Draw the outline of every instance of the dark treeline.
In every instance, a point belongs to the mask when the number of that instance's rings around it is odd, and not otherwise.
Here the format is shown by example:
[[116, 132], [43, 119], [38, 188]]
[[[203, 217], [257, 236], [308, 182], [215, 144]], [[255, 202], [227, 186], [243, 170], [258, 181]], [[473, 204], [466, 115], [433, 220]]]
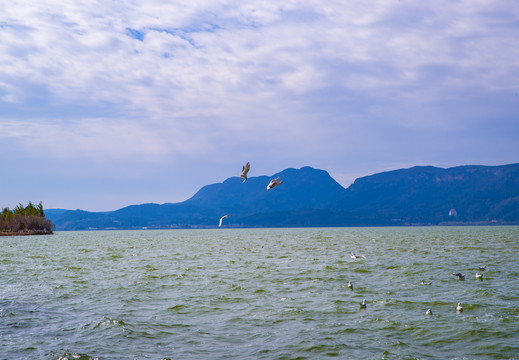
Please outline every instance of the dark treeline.
[[30, 202], [27, 206], [23, 206], [20, 202], [13, 211], [7, 207], [3, 209], [0, 215], [0, 236], [2, 233], [15, 234], [52, 234], [54, 225], [51, 220], [47, 219], [44, 212], [42, 203], [41, 202], [36, 206]]

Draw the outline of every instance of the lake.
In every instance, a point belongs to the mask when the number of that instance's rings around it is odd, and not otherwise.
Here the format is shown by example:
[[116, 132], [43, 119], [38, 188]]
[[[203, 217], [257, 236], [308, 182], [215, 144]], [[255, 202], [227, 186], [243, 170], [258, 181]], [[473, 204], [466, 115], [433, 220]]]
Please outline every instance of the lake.
[[[54, 236], [0, 237], [0, 359], [328, 359], [519, 359], [519, 226], [497, 227], [406, 227], [168, 230], [58, 232]], [[464, 282], [451, 274], [458, 272], [466, 274]], [[366, 257], [352, 260], [351, 251]], [[464, 307], [463, 313], [455, 311], [458, 301]], [[476, 271], [483, 274], [483, 280], [475, 280]], [[364, 310], [358, 305], [364, 298], [367, 304]], [[347, 287], [348, 280], [353, 283], [353, 291]], [[433, 284], [421, 285], [422, 280]]]

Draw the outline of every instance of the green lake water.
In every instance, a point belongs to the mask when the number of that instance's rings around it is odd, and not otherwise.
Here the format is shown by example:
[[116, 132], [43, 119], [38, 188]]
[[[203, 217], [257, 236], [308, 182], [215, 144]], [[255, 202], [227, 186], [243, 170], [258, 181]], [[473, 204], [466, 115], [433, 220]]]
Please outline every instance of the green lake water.
[[[61, 232], [49, 236], [0, 237], [0, 359], [329, 359], [519, 359], [519, 226], [504, 227], [415, 227], [170, 230]], [[486, 266], [482, 281], [474, 278], [479, 266]], [[363, 255], [365, 259], [350, 259], [350, 251]], [[451, 274], [464, 273], [467, 279], [461, 281]], [[365, 297], [368, 308], [361, 309], [359, 304]], [[465, 311], [455, 311], [459, 301]], [[353, 283], [353, 291], [347, 287], [348, 280]], [[420, 285], [421, 279], [433, 284]], [[424, 314], [429, 307], [434, 315]]]

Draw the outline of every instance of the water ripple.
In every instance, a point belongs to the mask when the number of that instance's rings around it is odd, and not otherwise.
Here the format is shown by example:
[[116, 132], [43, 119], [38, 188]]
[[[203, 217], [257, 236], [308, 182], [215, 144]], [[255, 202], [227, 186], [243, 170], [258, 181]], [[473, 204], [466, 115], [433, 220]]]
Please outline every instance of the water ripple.
[[[519, 264], [519, 227], [426, 227], [418, 228], [240, 229], [149, 231], [59, 232], [50, 237], [3, 238], [0, 253], [0, 336], [3, 340], [0, 358], [85, 359], [309, 359], [324, 358], [359, 359], [518, 359], [519, 291]], [[483, 264], [487, 267], [482, 281], [476, 281], [475, 274]], [[467, 274], [465, 282], [452, 276], [453, 271]], [[365, 255], [366, 259], [350, 259], [350, 251]], [[462, 302], [464, 312], [456, 313], [457, 302]], [[368, 308], [361, 309], [359, 304], [365, 297]], [[502, 256], [497, 257], [488, 252], [489, 247]], [[354, 284], [354, 291], [347, 288], [348, 280]], [[434, 315], [425, 315], [426, 309], [431, 309]], [[420, 285], [423, 279], [432, 285]]]

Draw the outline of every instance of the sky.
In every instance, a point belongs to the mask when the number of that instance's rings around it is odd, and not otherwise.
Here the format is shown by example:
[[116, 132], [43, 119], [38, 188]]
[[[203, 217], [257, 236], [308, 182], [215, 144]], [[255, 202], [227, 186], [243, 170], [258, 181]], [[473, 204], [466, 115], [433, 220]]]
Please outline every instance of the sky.
[[0, 208], [42, 202], [45, 209], [56, 208], [107, 211], [142, 203], [172, 203], [187, 200], [202, 187], [238, 175], [247, 160], [252, 164], [249, 176], [272, 175], [287, 168], [309, 166], [327, 171], [345, 188], [357, 178], [385, 171], [427, 164], [444, 168], [462, 165], [500, 165], [519, 162], [519, 7], [516, 0], [371, 0], [331, 1], [211, 0], [177, 1], [97, 0], [20, 0], [0, 3]]

